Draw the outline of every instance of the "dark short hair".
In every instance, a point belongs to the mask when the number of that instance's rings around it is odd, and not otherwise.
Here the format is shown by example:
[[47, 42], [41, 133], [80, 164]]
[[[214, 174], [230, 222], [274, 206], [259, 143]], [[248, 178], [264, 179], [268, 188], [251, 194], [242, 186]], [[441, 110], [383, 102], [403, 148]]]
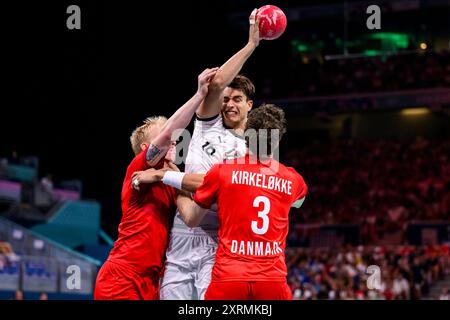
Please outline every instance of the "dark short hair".
[[[255, 154], [259, 156], [259, 152], [261, 149], [261, 143], [267, 144], [267, 156], [273, 153], [272, 147], [275, 149], [278, 145], [282, 137], [287, 132], [285, 115], [284, 111], [280, 108], [273, 104], [264, 104], [251, 111], [248, 117], [246, 128], [248, 130], [246, 135], [249, 149]], [[279, 130], [278, 141], [272, 141], [272, 130]], [[255, 144], [251, 139], [257, 139]]]
[[253, 100], [255, 93], [255, 87], [253, 83], [252, 83], [250, 79], [242, 75], [237, 75], [228, 86], [229, 87], [233, 89], [240, 90], [244, 93], [248, 101], [249, 100]]

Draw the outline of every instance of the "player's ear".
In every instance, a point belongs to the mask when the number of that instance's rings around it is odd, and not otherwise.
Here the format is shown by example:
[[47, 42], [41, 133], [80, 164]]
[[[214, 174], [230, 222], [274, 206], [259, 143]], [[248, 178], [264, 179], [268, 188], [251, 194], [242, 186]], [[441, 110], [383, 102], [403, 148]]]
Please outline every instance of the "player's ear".
[[253, 105], [253, 100], [248, 100], [247, 104], [248, 106], [248, 111], [250, 111], [252, 109]]
[[146, 143], [141, 143], [140, 147], [141, 149], [141, 151], [145, 151], [149, 145]]

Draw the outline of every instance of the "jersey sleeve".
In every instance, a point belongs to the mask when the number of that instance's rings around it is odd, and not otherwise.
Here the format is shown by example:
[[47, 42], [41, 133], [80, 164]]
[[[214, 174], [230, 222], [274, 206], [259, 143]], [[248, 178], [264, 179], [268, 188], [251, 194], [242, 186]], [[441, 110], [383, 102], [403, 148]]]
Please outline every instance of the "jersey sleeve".
[[133, 171], [140, 171], [145, 170], [149, 168], [149, 166], [146, 160], [146, 156], [147, 148], [146, 150], [141, 152], [137, 155], [135, 157], [132, 161], [129, 166]]
[[[150, 167], [146, 159], [146, 155], [149, 147], [148, 147], [143, 151], [142, 151], [137, 155], [135, 157], [131, 162], [129, 167], [133, 169], [133, 173], [135, 171], [141, 171], [149, 169]], [[151, 167], [155, 168], [159, 168], [163, 166], [164, 162], [164, 157], [162, 157], [162, 159], [155, 165]]]
[[308, 192], [308, 187], [305, 182], [302, 176], [296, 172], [295, 173], [295, 180], [297, 183], [297, 188], [294, 194], [293, 195], [293, 202], [292, 207], [299, 208], [300, 208], [304, 201]]
[[205, 209], [209, 209], [216, 201], [219, 189], [220, 181], [219, 182], [220, 176], [220, 166], [216, 164], [209, 170], [204, 178], [202, 185], [198, 188], [194, 196], [194, 202], [198, 204], [201, 207]]

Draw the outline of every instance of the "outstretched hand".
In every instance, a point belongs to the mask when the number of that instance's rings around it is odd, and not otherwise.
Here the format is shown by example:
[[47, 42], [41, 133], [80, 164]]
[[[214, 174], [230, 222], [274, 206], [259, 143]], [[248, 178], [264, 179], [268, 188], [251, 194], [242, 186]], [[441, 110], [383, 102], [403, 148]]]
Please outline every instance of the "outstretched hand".
[[202, 97], [206, 97], [206, 96], [208, 92], [208, 88], [209, 84], [214, 77], [216, 73], [219, 68], [215, 67], [216, 68], [208, 68], [203, 71], [198, 77], [198, 91], [197, 91]]
[[258, 46], [261, 39], [260, 38], [260, 33], [259, 28], [261, 17], [256, 18], [257, 13], [258, 9], [255, 8], [250, 15], [249, 20], [250, 25], [249, 34], [249, 43], [253, 44], [256, 46]]

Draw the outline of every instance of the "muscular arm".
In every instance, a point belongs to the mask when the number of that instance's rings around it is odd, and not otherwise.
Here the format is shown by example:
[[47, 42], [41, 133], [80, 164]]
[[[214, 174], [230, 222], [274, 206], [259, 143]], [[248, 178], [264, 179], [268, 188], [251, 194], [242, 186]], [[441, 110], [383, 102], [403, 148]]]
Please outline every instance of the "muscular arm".
[[172, 141], [177, 139], [181, 133], [181, 131], [177, 133], [177, 129], [184, 129], [189, 124], [194, 113], [198, 108], [208, 92], [208, 86], [213, 76], [215, 75], [217, 68], [204, 70], [198, 77], [198, 89], [195, 95], [189, 100], [172, 115], [164, 125], [159, 134], [154, 138], [147, 151], [146, 159], [149, 166], [155, 166], [167, 152], [171, 145]]
[[222, 103], [222, 95], [223, 91], [238, 74], [247, 60], [259, 44], [260, 39], [259, 36], [259, 21], [255, 22], [256, 8], [250, 16], [250, 26], [248, 43], [239, 51], [220, 67], [210, 84], [208, 93], [204, 101], [200, 106], [196, 113], [201, 118], [209, 118], [218, 114], [220, 111]]
[[[167, 171], [167, 169], [162, 169], [156, 170], [151, 168], [144, 171], [137, 171], [132, 174], [132, 187], [139, 190], [139, 184], [153, 183], [162, 181], [164, 175]], [[202, 184], [205, 174], [185, 174], [182, 181], [182, 189], [188, 192], [195, 193], [198, 187]]]
[[182, 184], [182, 189], [189, 192], [195, 193], [195, 192], [199, 186], [203, 183], [203, 181], [205, 174], [187, 174], [183, 177]]
[[177, 206], [181, 216], [186, 225], [191, 228], [198, 226], [201, 221], [204, 217], [208, 210], [201, 207], [194, 202], [188, 194], [181, 192], [177, 198]]

